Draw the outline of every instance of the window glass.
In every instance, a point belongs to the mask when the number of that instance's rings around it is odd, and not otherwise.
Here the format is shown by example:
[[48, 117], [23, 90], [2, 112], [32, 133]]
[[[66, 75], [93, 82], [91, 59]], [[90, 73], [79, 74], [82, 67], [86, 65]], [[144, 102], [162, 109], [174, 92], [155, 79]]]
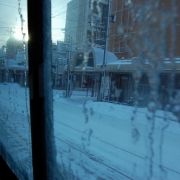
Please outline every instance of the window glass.
[[[99, 1], [93, 0], [73, 0], [61, 1], [52, 0], [52, 38], [57, 47], [59, 43], [66, 45], [64, 50], [58, 50], [56, 60], [64, 56], [68, 59], [64, 64], [55, 66], [55, 74], [57, 86], [53, 89], [54, 107], [54, 121], [58, 168], [65, 179], [176, 179], [180, 179], [180, 170], [179, 166], [180, 154], [178, 150], [180, 146], [179, 121], [179, 59], [180, 55], [179, 46], [179, 16], [180, 5], [179, 1], [157, 0], [148, 1], [138, 0], [103, 0]], [[64, 34], [58, 32], [56, 37], [56, 29], [64, 29]]]
[[0, 154], [16, 175], [18, 179], [32, 179], [32, 169], [31, 146], [30, 116], [29, 107], [29, 93], [28, 70], [28, 45], [27, 41], [28, 37], [27, 28], [27, 2], [19, 0], [6, 1], [2, 0], [0, 3], [0, 47]]
[[77, 66], [81, 66], [83, 62], [83, 59], [77, 59], [76, 67]]

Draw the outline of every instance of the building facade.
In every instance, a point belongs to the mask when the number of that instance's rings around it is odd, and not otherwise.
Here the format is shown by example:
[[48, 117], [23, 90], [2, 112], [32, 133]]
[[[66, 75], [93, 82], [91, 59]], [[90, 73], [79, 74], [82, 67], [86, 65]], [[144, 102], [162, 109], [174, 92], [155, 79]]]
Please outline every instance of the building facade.
[[115, 53], [118, 59], [129, 59], [133, 57], [137, 57], [142, 55], [148, 59], [152, 58], [152, 54], [159, 57], [163, 59], [170, 58], [172, 53], [173, 53], [175, 57], [180, 57], [179, 43], [180, 45], [180, 35], [179, 37], [180, 29], [180, 1], [158, 0], [159, 1], [151, 0], [153, 1], [134, 0], [129, 3], [123, 0], [112, 0], [111, 13], [112, 14], [116, 15], [116, 22], [110, 24], [109, 43], [109, 50]]
[[[178, 83], [179, 63], [180, 51], [179, 47], [180, 39], [180, 1], [175, 1], [161, 0], [157, 1], [153, 0], [152, 1], [134, 0], [129, 3], [123, 0], [112, 0], [111, 9], [111, 14], [116, 15], [116, 22], [110, 24], [109, 37], [109, 50], [115, 54], [120, 61], [125, 60], [132, 60], [132, 64], [135, 61], [133, 69], [129, 68], [124, 72], [114, 73], [116, 77], [114, 81], [117, 87], [119, 86], [123, 93], [124, 76], [127, 76], [128, 81], [124, 84], [128, 85], [132, 81], [137, 81], [139, 85], [138, 88], [139, 96], [148, 98], [150, 90], [155, 85], [151, 82], [156, 82], [156, 88], [153, 89], [160, 92], [159, 97], [164, 97], [164, 93], [167, 99], [171, 88], [179, 89]], [[137, 79], [137, 75], [139, 72], [139, 79]]]

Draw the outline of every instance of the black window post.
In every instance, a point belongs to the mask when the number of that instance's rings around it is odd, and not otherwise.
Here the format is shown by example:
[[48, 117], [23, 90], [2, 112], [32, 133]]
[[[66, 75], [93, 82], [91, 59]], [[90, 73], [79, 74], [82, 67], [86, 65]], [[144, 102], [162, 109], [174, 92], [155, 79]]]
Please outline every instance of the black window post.
[[52, 48], [51, 37], [51, 0], [28, 0], [28, 28], [29, 40], [28, 44], [29, 60], [29, 76], [30, 98], [31, 133], [32, 141], [32, 150], [33, 168], [33, 172], [34, 180], [38, 179], [44, 179], [42, 180], [51, 179], [61, 179], [56, 170], [57, 167], [56, 162], [56, 151], [54, 137], [53, 120], [52, 97], [52, 93], [51, 70], [51, 52]]

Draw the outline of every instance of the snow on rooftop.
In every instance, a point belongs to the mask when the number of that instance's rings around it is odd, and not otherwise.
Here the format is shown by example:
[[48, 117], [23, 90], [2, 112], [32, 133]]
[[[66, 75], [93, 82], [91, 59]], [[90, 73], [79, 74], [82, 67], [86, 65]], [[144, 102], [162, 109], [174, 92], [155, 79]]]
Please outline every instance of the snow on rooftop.
[[[93, 47], [94, 52], [96, 61], [96, 65], [102, 65], [103, 63], [104, 54], [104, 50], [100, 48]], [[106, 58], [107, 62], [108, 65], [108, 63], [117, 62], [117, 58], [114, 54], [114, 53], [107, 51], [107, 60]]]
[[[24, 70], [25, 68], [25, 66], [24, 65], [20, 65], [18, 64], [19, 62], [13, 59], [7, 59], [5, 62], [5, 68], [10, 69], [15, 69]], [[28, 67], [26, 64], [26, 69], [28, 69]]]

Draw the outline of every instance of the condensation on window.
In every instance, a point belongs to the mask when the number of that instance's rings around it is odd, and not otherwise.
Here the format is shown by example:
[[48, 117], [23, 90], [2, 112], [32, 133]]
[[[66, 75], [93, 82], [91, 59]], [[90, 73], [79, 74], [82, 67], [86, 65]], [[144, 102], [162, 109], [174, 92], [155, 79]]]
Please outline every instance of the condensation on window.
[[27, 41], [28, 37], [27, 30], [27, 1], [15, 0], [17, 1], [1, 1], [1, 5], [0, 32], [1, 32], [0, 39], [1, 48], [0, 49], [0, 154], [15, 174], [18, 179], [32, 179], [33, 176], [32, 171], [31, 138], [30, 125], [29, 98], [29, 93], [28, 70], [28, 54], [27, 50], [28, 45]]
[[[64, 6], [52, 1], [52, 31], [53, 45], [57, 48], [53, 55], [52, 64], [53, 73], [52, 77], [54, 104], [54, 115], [55, 135], [57, 151], [57, 160], [60, 172], [64, 175], [64, 179], [176, 179], [180, 179], [180, 170], [178, 164], [180, 159], [179, 146], [180, 139], [179, 132], [179, 60], [179, 27], [180, 19], [179, 11], [180, 5], [179, 1], [157, 0], [148, 1], [136, 0], [71, 0]], [[65, 34], [61, 39], [54, 36], [55, 28], [62, 28]], [[65, 19], [65, 25], [53, 25], [54, 20]]]

